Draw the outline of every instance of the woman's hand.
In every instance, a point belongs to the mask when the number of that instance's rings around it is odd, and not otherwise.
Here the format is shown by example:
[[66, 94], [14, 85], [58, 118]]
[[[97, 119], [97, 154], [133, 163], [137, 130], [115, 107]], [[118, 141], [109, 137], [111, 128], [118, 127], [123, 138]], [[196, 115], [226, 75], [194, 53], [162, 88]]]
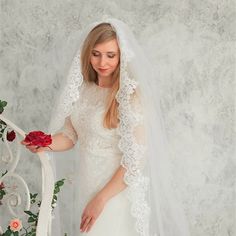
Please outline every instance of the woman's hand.
[[28, 145], [30, 144], [28, 143], [23, 140], [21, 142], [22, 145], [26, 145], [24, 146], [33, 153], [39, 153], [37, 152], [47, 151], [48, 150], [47, 147], [40, 147], [32, 145]]
[[105, 201], [100, 197], [97, 195], [88, 203], [84, 210], [81, 218], [80, 231], [82, 232], [86, 231], [87, 233], [91, 228], [101, 213], [105, 205]]

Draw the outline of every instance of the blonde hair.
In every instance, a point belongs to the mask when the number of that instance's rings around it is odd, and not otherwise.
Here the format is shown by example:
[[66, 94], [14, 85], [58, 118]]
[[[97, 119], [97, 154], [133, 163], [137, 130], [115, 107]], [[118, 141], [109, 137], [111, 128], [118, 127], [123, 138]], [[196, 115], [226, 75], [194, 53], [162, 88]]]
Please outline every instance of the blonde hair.
[[[98, 83], [98, 79], [96, 71], [93, 68], [90, 62], [91, 56], [92, 51], [95, 45], [101, 43], [109, 41], [117, 38], [116, 33], [112, 27], [109, 23], [101, 23], [91, 30], [84, 42], [81, 53], [81, 62], [82, 72], [83, 76], [86, 81], [91, 82]], [[118, 115], [118, 103], [115, 97], [120, 86], [119, 75], [120, 77], [120, 65], [119, 63], [112, 76], [112, 86], [111, 91], [108, 97], [106, 109], [103, 122], [104, 127], [109, 129], [116, 128], [119, 122]]]

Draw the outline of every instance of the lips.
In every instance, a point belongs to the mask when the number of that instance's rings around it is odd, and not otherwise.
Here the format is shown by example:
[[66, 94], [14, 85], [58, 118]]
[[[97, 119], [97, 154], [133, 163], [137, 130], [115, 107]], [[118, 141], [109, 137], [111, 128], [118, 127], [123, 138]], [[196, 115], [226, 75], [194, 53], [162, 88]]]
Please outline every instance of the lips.
[[106, 69], [100, 68], [98, 68], [99, 71], [104, 72], [108, 70], [108, 67], [107, 69], [105, 68]]

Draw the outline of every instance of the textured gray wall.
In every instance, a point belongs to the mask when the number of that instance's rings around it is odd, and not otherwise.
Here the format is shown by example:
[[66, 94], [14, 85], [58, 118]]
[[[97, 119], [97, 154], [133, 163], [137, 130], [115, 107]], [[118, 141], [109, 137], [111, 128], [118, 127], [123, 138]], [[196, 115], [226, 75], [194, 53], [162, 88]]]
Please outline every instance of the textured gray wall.
[[[46, 130], [49, 120], [49, 116], [56, 92], [65, 76], [75, 50], [78, 31], [89, 23], [101, 19], [104, 14], [118, 18], [126, 22], [132, 29], [140, 42], [147, 51], [157, 68], [162, 94], [162, 108], [165, 113], [165, 118], [168, 135], [172, 148], [172, 156], [175, 167], [176, 180], [182, 194], [191, 229], [191, 236], [231, 236], [236, 235], [236, 206], [235, 181], [236, 177], [235, 142], [235, 99], [235, 27], [236, 19], [235, 2], [231, 0], [174, 0], [145, 0], [118, 0], [114, 1], [104, 0], [52, 0], [48, 1], [44, 0], [0, 0], [1, 7], [0, 14], [0, 23], [1, 27], [0, 38], [0, 99], [9, 101], [5, 115], [27, 131], [39, 129]], [[33, 158], [29, 163], [29, 153], [24, 165], [18, 168], [20, 173], [26, 170], [25, 177], [35, 190], [40, 187], [32, 179], [32, 171], [39, 173], [39, 162]]]

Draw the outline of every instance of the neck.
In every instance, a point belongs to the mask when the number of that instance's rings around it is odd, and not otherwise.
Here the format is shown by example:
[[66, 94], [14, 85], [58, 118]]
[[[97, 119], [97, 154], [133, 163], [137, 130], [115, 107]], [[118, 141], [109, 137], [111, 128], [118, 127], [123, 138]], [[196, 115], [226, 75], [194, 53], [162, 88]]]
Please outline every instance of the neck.
[[101, 87], [112, 87], [112, 78], [110, 77], [100, 77], [99, 75], [98, 80], [98, 85]]

